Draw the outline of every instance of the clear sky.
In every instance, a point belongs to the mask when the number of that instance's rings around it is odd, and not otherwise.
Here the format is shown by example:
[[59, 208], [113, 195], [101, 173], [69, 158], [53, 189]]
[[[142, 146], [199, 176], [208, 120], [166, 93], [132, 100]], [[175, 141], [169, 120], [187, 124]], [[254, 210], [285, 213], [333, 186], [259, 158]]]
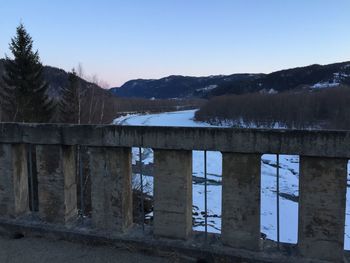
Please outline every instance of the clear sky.
[[113, 86], [118, 86], [131, 79], [138, 78], [158, 78], [173, 74], [192, 75], [196, 76], [218, 74], [229, 74], [241, 72], [269, 72], [281, 69], [318, 63], [323, 64], [350, 60], [350, 0], [68, 0], [10, 0], [0, 0], [0, 58], [9, 53], [8, 44], [15, 31], [16, 26], [22, 21], [33, 38], [35, 48], [38, 49], [43, 63], [69, 70], [81, 62], [87, 75], [95, 74]]

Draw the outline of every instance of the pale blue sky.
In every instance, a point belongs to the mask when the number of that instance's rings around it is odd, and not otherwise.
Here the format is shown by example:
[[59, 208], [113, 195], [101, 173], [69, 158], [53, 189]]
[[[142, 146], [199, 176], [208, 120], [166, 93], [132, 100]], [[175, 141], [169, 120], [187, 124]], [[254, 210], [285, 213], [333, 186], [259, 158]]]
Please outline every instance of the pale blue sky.
[[35, 47], [39, 51], [43, 63], [69, 70], [81, 62], [87, 75], [96, 74], [113, 86], [118, 86], [128, 80], [136, 78], [158, 78], [173, 74], [192, 75], [230, 74], [241, 72], [269, 72], [281, 69], [318, 63], [323, 64], [350, 60], [350, 0], [344, 0], [118, 0], [73, 0], [69, 1], [31, 0], [0, 0], [0, 58], [9, 53], [8, 44], [15, 31], [16, 26], [22, 21], [33, 38]]

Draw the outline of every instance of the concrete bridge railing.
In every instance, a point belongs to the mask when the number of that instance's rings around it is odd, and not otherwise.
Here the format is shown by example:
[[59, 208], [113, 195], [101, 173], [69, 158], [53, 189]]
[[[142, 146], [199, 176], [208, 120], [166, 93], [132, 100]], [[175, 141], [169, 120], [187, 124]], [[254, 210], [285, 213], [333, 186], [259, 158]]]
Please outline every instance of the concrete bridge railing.
[[33, 124], [4, 123], [0, 125], [0, 217], [14, 219], [29, 213], [28, 175], [26, 145], [36, 145], [36, 158], [38, 185], [39, 214], [42, 220], [52, 223], [65, 224], [77, 215], [76, 169], [75, 145], [86, 145], [89, 150], [91, 181], [92, 223], [94, 228], [119, 233], [126, 233], [132, 224], [131, 147], [148, 147], [154, 149], [154, 217], [153, 234], [157, 236], [185, 240], [192, 236], [192, 150], [206, 150], [221, 151], [223, 155], [222, 224], [221, 241], [226, 246], [253, 251], [261, 251], [262, 241], [260, 231], [260, 191], [261, 155], [267, 153], [300, 155], [300, 189], [299, 206], [298, 251], [302, 257], [342, 263], [343, 258], [346, 192], [347, 178], [347, 162], [350, 157], [350, 132], [342, 131], [300, 131], [280, 130], [158, 127]]

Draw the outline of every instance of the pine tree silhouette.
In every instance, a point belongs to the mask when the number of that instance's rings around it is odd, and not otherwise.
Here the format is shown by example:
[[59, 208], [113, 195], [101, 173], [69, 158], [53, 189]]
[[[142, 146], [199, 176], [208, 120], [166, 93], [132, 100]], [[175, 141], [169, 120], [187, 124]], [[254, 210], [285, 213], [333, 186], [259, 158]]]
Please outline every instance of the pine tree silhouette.
[[79, 117], [79, 105], [80, 93], [79, 95], [80, 89], [80, 79], [77, 75], [74, 69], [69, 73], [68, 80], [68, 86], [62, 89], [62, 96], [60, 100], [59, 107], [60, 122], [67, 123], [78, 123]]
[[6, 85], [1, 94], [3, 98], [7, 103], [4, 108], [12, 117], [12, 121], [23, 122], [47, 122], [51, 121], [55, 105], [51, 99], [49, 98], [47, 93], [48, 85], [44, 81], [42, 75], [43, 67], [40, 61], [38, 51], [33, 52], [33, 41], [31, 37], [27, 32], [22, 22], [16, 29], [16, 36], [12, 38], [9, 47], [14, 59], [9, 58], [6, 54], [5, 69], [5, 74], [3, 78]]

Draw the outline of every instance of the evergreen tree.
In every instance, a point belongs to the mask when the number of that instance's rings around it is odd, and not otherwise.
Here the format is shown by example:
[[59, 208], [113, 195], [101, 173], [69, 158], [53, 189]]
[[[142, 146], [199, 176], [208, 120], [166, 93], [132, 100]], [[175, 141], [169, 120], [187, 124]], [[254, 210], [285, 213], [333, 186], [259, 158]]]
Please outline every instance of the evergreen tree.
[[5, 99], [6, 94], [5, 85], [2, 80], [2, 78], [0, 78], [0, 122], [3, 121], [4, 121], [6, 114], [6, 109], [8, 105], [8, 99]]
[[42, 75], [43, 67], [40, 61], [38, 51], [34, 52], [33, 49], [33, 41], [22, 24], [20, 24], [16, 30], [16, 36], [12, 38], [9, 47], [14, 57], [12, 60], [6, 55], [5, 68], [5, 74], [3, 78], [6, 85], [6, 87], [2, 93], [3, 99], [9, 102], [6, 109], [12, 116], [12, 121], [25, 122], [50, 122], [54, 108], [54, 104], [47, 94], [48, 85], [44, 81]]
[[80, 80], [76, 73], [74, 69], [69, 73], [68, 80], [68, 86], [64, 88], [63, 88], [59, 106], [60, 116], [60, 121], [66, 123], [78, 123], [79, 121], [79, 117], [80, 111], [79, 113], [80, 97]]

